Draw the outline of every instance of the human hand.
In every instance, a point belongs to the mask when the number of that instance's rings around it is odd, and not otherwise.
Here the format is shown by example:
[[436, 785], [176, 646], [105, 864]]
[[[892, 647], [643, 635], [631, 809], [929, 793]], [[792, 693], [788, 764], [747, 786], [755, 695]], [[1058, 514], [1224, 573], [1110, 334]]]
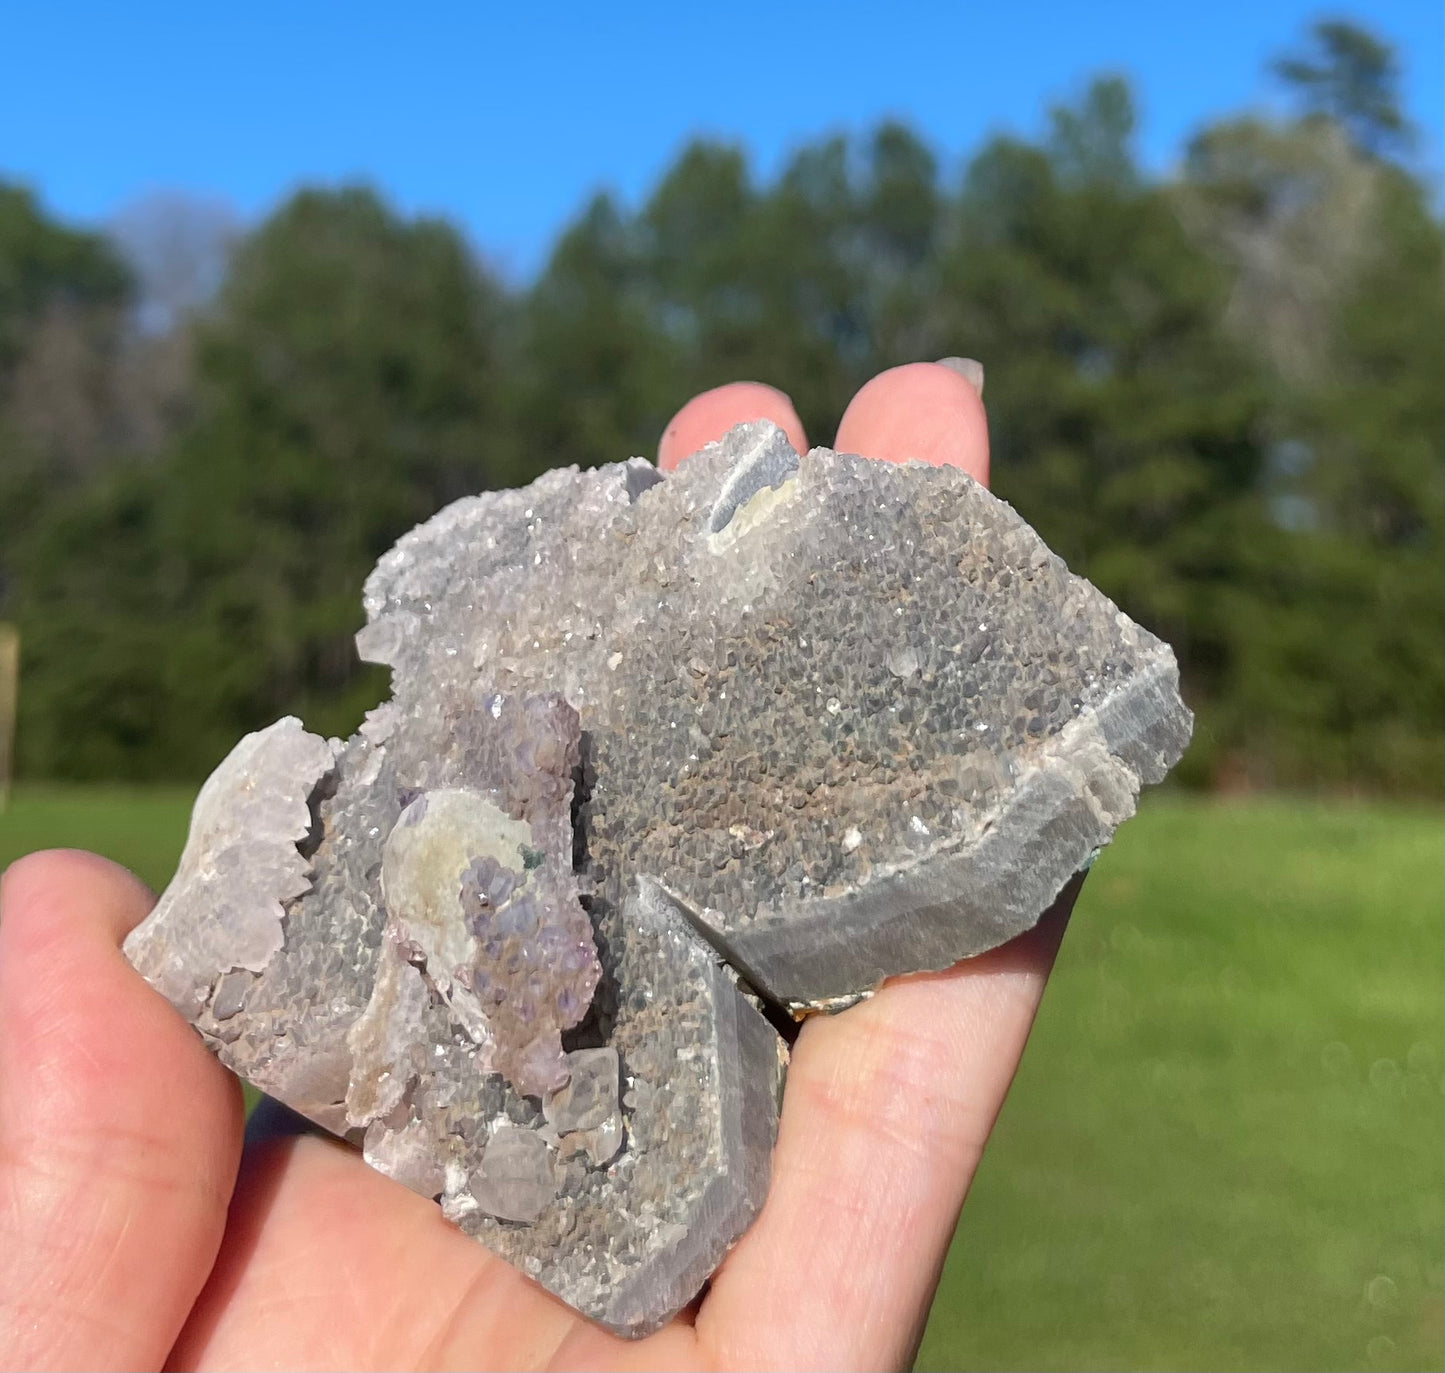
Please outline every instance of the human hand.
[[[125, 870], [86, 853], [50, 852], [13, 864], [0, 887], [0, 1364], [18, 1367], [507, 1367], [511, 1368], [906, 1367], [914, 1355], [960, 1207], [1027, 1037], [1064, 923], [1056, 914], [1015, 942], [945, 972], [894, 979], [870, 1000], [832, 1018], [811, 1017], [793, 1049], [767, 1205], [695, 1305], [650, 1339], [629, 1344], [594, 1326], [443, 1220], [439, 1208], [370, 1170], [348, 1146], [310, 1133], [241, 1149], [240, 1089], [177, 1013], [127, 964], [119, 945], [153, 900]], [[987, 478], [987, 432], [978, 392], [955, 370], [920, 363], [875, 377], [851, 403], [835, 446], [882, 460], [925, 459]], [[772, 418], [801, 451], [807, 444], [790, 402], [771, 388], [741, 383], [695, 397], [666, 428], [658, 459], [665, 469], [743, 419]]]

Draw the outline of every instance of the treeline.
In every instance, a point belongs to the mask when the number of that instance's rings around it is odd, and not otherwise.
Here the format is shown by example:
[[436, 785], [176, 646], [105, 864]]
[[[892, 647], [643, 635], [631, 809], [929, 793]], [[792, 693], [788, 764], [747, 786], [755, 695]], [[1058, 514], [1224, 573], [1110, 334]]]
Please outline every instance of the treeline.
[[1100, 79], [1035, 142], [996, 137], [952, 175], [908, 128], [888, 123], [860, 142], [833, 138], [802, 149], [770, 184], [759, 184], [736, 147], [693, 144], [637, 211], [599, 195], [569, 226], [535, 284], [509, 291], [444, 221], [401, 217], [370, 189], [304, 190], [247, 235], [179, 211], [142, 234], [101, 236], [54, 223], [24, 189], [0, 186], [0, 613], [23, 631], [18, 763], [29, 777], [199, 778], [243, 731], [293, 711], [321, 730], [345, 733], [386, 688], [352, 651], [363, 575], [397, 535], [461, 493], [525, 482], [548, 466], [651, 454], [669, 414], [694, 391], [738, 378], [764, 379], [789, 391], [814, 441], [826, 441], [855, 387], [887, 365], [962, 353], [985, 362], [996, 486], [1068, 561], [1176, 647], [1200, 727], [1182, 775], [1198, 784], [1310, 785], [1439, 790], [1445, 713], [1442, 546], [1445, 314], [1441, 230], [1430, 189], [1412, 171], [1390, 52], [1357, 28], [1326, 23], [1276, 68], [1290, 113], [1231, 117], [1199, 133], [1170, 177], [1151, 177], [1136, 162], [1128, 87]]

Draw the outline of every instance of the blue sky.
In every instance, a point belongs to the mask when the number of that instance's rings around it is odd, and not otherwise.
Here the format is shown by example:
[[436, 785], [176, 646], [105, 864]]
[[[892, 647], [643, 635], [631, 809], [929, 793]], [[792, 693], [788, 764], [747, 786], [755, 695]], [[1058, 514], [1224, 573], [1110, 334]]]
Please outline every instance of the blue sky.
[[[1141, 151], [1151, 167], [1167, 168], [1192, 130], [1222, 112], [1268, 103], [1272, 87], [1262, 71], [1269, 56], [1293, 42], [1321, 8], [1291, 0], [1216, 0], [1210, 5], [1167, 3], [910, 4], [796, 3], [549, 5], [252, 3], [230, 5], [0, 0], [0, 176], [26, 181], [57, 214], [99, 223], [145, 192], [176, 189], [225, 199], [255, 218], [298, 183], [366, 178], [408, 211], [441, 212], [459, 223], [493, 263], [515, 278], [536, 270], [565, 219], [602, 186], [638, 201], [690, 135], [704, 133], [742, 141], [763, 176], [776, 169], [792, 147], [830, 131], [862, 131], [885, 115], [904, 117], [925, 135], [952, 171], [991, 131], [1038, 132], [1048, 104], [1075, 95], [1091, 73], [1117, 70], [1131, 77], [1142, 112]], [[1379, 0], [1338, 10], [1397, 44], [1405, 65], [1405, 105], [1424, 133], [1420, 159], [1438, 181], [1441, 158], [1445, 28], [1440, 0]]]

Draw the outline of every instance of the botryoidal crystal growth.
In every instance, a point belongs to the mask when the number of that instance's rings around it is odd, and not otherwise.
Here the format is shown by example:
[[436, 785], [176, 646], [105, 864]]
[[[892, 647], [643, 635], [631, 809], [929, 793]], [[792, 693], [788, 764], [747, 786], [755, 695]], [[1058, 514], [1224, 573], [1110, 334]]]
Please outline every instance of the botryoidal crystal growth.
[[839, 1010], [898, 973], [938, 968], [1004, 943], [1077, 888], [1074, 880], [1189, 741], [1172, 652], [1066, 567], [1008, 506], [955, 468], [875, 463], [820, 448], [799, 457], [771, 424], [740, 425], [666, 478], [638, 459], [592, 471], [553, 470], [526, 488], [461, 499], [401, 539], [366, 581], [362, 658], [392, 667], [393, 694], [348, 742], [321, 740], [290, 717], [242, 740], [200, 791], [178, 873], [125, 951], [233, 1071], [361, 1149], [369, 1164], [441, 1205], [447, 1217], [588, 1316], [629, 1337], [653, 1331], [696, 1294], [765, 1199], [787, 1049], [763, 1010]]

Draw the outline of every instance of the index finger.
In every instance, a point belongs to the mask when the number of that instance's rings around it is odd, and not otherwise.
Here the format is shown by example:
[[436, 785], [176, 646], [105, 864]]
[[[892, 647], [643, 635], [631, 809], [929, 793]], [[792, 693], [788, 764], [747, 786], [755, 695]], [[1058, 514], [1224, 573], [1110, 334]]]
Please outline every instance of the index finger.
[[0, 1351], [18, 1367], [160, 1366], [209, 1272], [223, 1232], [240, 1146], [240, 1089], [177, 1013], [131, 967], [120, 950], [121, 939], [149, 908], [150, 896], [130, 874], [92, 854], [51, 851], [13, 863], [0, 882]]

